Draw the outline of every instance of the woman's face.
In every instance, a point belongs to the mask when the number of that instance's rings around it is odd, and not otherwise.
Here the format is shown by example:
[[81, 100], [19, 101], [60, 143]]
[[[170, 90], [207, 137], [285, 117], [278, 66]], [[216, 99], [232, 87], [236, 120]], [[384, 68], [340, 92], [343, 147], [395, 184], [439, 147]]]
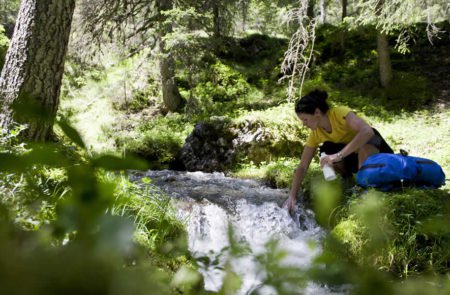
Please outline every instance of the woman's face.
[[303, 125], [313, 130], [317, 129], [318, 127], [320, 117], [316, 114], [317, 112], [315, 114], [297, 113], [298, 118], [300, 119]]

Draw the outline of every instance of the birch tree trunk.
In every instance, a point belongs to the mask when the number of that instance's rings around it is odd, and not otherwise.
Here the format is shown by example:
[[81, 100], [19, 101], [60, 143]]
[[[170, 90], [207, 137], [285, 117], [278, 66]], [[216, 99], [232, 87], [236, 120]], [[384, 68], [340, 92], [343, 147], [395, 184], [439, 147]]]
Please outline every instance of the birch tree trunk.
[[307, 16], [311, 19], [313, 19], [315, 17], [315, 13], [314, 9], [315, 3], [316, 0], [308, 0], [307, 12]]
[[326, 0], [320, 0], [320, 23], [323, 24], [326, 22]]
[[22, 0], [11, 44], [7, 53], [6, 60], [0, 78], [0, 97], [2, 105], [0, 120], [1, 127], [8, 129], [13, 122], [27, 124], [28, 128], [24, 133], [24, 139], [34, 141], [44, 141], [49, 140], [53, 133], [53, 125], [59, 103], [59, 97], [64, 66], [64, 59], [66, 54], [75, 4], [75, 0]]

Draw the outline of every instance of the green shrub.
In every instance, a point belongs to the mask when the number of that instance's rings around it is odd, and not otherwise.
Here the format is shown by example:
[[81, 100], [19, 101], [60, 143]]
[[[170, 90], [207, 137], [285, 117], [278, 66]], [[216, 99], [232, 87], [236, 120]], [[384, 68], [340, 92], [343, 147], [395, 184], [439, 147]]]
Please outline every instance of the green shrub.
[[133, 91], [131, 99], [127, 100], [122, 100], [118, 101], [113, 104], [114, 108], [120, 110], [133, 113], [140, 112], [148, 108], [153, 106], [157, 106], [160, 102], [159, 96], [160, 96], [159, 86], [157, 85], [156, 81], [149, 81], [147, 86], [143, 89], [137, 89]]
[[[147, 182], [143, 181], [142, 186], [130, 183], [124, 174], [120, 179], [115, 173], [129, 169], [146, 169], [147, 165], [141, 161], [127, 157], [122, 159], [110, 155], [88, 156], [82, 161], [66, 157], [66, 148], [53, 144], [23, 144], [16, 140], [19, 131], [2, 135], [0, 143], [2, 164], [0, 171], [0, 240], [0, 271], [5, 274], [0, 278], [0, 293], [19, 294], [99, 293], [104, 294], [130, 292], [137, 294], [147, 294], [149, 289], [156, 289], [162, 294], [171, 294], [176, 287], [189, 289], [182, 278], [171, 285], [171, 280], [177, 270], [183, 265], [183, 273], [195, 278], [191, 283], [200, 282], [200, 275], [193, 270], [185, 256], [187, 250], [183, 226], [175, 218], [168, 197], [157, 191]], [[81, 137], [71, 127], [60, 123], [62, 129], [72, 142], [82, 147]], [[25, 278], [28, 284], [20, 284]], [[105, 173], [111, 169], [113, 173]]]
[[129, 139], [125, 139], [123, 143], [119, 143], [119, 145], [123, 146], [126, 153], [134, 154], [142, 157], [154, 163], [166, 164], [175, 159], [181, 150], [183, 142], [178, 138], [164, 131], [158, 130], [149, 130], [142, 133], [139, 139], [132, 141]]
[[203, 101], [210, 99], [214, 102], [235, 101], [239, 98], [246, 95], [249, 91], [250, 86], [245, 80], [243, 76], [232, 68], [219, 61], [212, 65], [210, 71], [209, 71], [207, 80], [198, 84], [194, 90], [194, 95]]
[[426, 272], [447, 273], [450, 260], [450, 233], [447, 229], [443, 230], [436, 230], [437, 225], [441, 228], [450, 226], [450, 220], [435, 219], [441, 216], [448, 216], [450, 205], [450, 198], [447, 190], [427, 190], [409, 189], [402, 192], [384, 193], [376, 192], [370, 192], [366, 195], [361, 197], [353, 196], [341, 210], [339, 214], [341, 219], [334, 228], [332, 232], [333, 236], [346, 247], [345, 255], [349, 260], [357, 262], [360, 266], [369, 265], [375, 265], [378, 269], [387, 271], [399, 277], [406, 277]]
[[315, 45], [316, 43], [315, 49], [318, 55], [317, 62], [318, 64], [322, 64], [328, 61], [333, 60], [337, 62], [347, 59], [362, 59], [367, 58], [371, 50], [376, 48], [376, 31], [372, 28], [368, 27], [360, 28], [357, 30], [348, 30], [345, 24], [337, 26], [329, 24], [325, 24], [317, 27]]
[[385, 90], [386, 107], [395, 108], [393, 109], [399, 110], [403, 109], [409, 111], [413, 111], [430, 103], [433, 99], [428, 83], [427, 79], [412, 73], [402, 72], [395, 72], [393, 80], [390, 85]]

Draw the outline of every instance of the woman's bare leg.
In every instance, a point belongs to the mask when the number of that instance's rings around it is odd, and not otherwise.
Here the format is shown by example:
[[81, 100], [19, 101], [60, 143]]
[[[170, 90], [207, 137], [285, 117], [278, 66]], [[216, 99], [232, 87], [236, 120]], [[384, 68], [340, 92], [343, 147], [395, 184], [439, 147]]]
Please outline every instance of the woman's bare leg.
[[333, 169], [344, 178], [347, 177], [351, 176], [352, 174], [347, 171], [344, 164], [344, 161], [340, 161], [340, 162], [333, 163]]
[[358, 154], [358, 168], [360, 168], [361, 167], [363, 162], [370, 156], [374, 154], [376, 154], [380, 152], [378, 148], [371, 144], [365, 144], [359, 149]]

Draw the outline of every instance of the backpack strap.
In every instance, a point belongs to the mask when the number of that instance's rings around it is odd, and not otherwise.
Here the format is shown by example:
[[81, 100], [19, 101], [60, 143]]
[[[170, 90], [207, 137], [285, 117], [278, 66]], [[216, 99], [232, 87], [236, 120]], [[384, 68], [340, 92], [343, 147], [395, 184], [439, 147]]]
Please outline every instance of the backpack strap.
[[400, 149], [400, 154], [403, 156], [408, 156], [409, 153], [406, 151], [402, 149]]

